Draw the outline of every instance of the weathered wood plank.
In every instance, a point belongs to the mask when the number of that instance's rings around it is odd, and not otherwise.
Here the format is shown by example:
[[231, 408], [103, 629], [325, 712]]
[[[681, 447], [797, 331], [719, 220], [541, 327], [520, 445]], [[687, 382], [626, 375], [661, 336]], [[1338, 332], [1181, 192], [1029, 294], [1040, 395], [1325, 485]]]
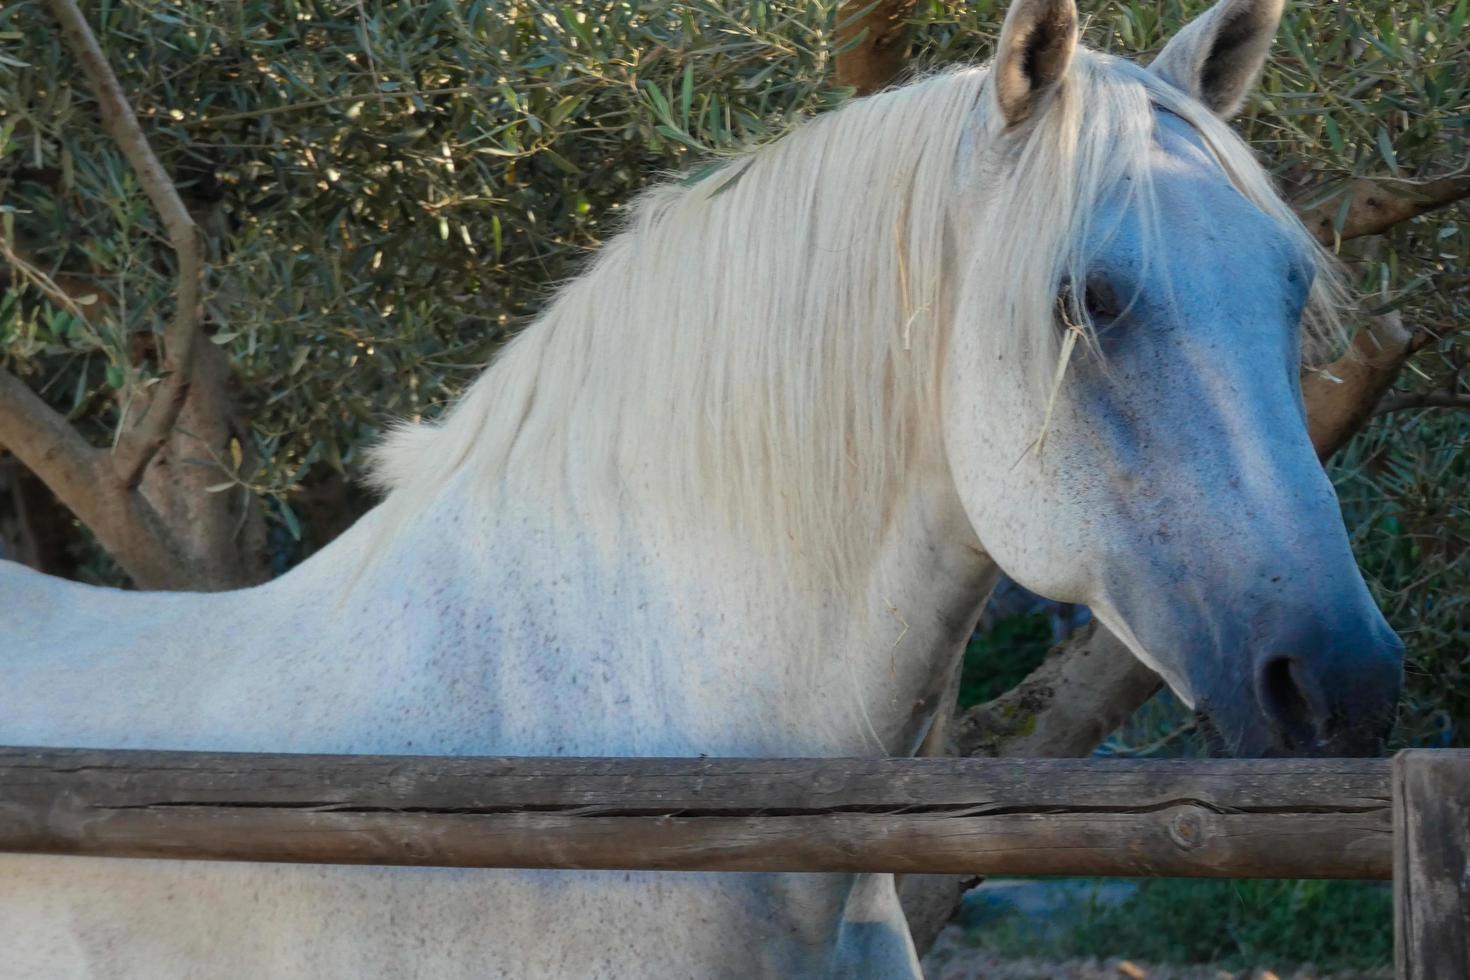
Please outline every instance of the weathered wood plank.
[[52, 749], [0, 749], [0, 850], [64, 854], [331, 863], [684, 870], [823, 871], [1388, 878], [1393, 861], [1388, 760], [1151, 761], [936, 759], [546, 759], [257, 755]]
[[1395, 756], [1393, 771], [1396, 850], [1394, 872], [1396, 953], [1396, 972], [1400, 980], [1463, 980], [1470, 975], [1470, 750], [1407, 750]]

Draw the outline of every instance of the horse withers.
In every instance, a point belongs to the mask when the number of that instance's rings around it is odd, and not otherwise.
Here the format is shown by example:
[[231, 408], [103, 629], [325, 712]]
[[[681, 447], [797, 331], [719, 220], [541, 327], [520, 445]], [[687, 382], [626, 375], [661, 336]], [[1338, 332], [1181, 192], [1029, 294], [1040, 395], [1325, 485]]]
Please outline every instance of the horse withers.
[[[1336, 321], [1333, 269], [1227, 124], [1258, 73], [1281, 10], [1279, 0], [1224, 0], [1176, 36], [1149, 69], [1079, 48], [1073, 0], [1016, 0], [990, 68], [951, 72], [842, 107], [692, 185], [654, 188], [584, 276], [570, 283], [438, 424], [402, 428], [379, 451], [384, 502], [331, 546], [269, 585], [228, 594], [135, 594], [65, 583], [0, 562], [0, 742], [31, 745], [378, 754], [835, 756], [913, 753], [1000, 568], [1042, 595], [1087, 604], [1239, 753], [1373, 751], [1394, 709], [1402, 652], [1356, 570], [1333, 491], [1308, 443], [1298, 379], [1303, 347], [1332, 339]], [[528, 872], [140, 861], [0, 855], [0, 975], [11, 977], [695, 977], [920, 976], [891, 876]]]

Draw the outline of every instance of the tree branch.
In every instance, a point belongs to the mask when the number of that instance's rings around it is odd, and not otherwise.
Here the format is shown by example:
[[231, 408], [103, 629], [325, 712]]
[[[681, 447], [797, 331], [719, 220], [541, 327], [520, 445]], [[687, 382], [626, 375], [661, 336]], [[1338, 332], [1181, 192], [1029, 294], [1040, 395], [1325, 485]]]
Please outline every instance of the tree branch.
[[1088, 755], [1162, 686], [1158, 676], [1134, 657], [1121, 640], [1093, 622], [1053, 649], [1044, 662], [1016, 687], [990, 702], [971, 708], [953, 722], [951, 739], [954, 752], [962, 756], [1067, 758]]
[[163, 221], [178, 262], [179, 285], [174, 316], [164, 335], [163, 377], [141, 419], [130, 428], [124, 428], [113, 454], [113, 465], [127, 490], [136, 487], [144, 470], [170, 434], [187, 395], [192, 374], [194, 346], [200, 334], [204, 277], [203, 248], [200, 233], [173, 183], [152, 150], [121, 87], [87, 22], [73, 0], [47, 0], [50, 10], [61, 25], [64, 37], [99, 99], [102, 124], [138, 175], [139, 181]]
[[[1314, 236], [1325, 246], [1333, 247], [1340, 241], [1384, 232], [1395, 224], [1448, 205], [1470, 196], [1470, 175], [1461, 174], [1423, 182], [1381, 178], [1362, 178], [1350, 181], [1341, 193], [1309, 208], [1297, 207], [1298, 215]], [[1340, 234], [1335, 225], [1345, 205], [1346, 210]]]
[[1434, 339], [1428, 332], [1412, 331], [1403, 325], [1400, 315], [1396, 312], [1372, 318], [1360, 328], [1347, 352], [1327, 368], [1303, 376], [1302, 384], [1310, 434], [1319, 457], [1324, 463], [1367, 423], [1380, 399], [1392, 385], [1406, 361]]
[[0, 264], [0, 275], [9, 278], [18, 277], [27, 281], [55, 304], [63, 308], [82, 323], [89, 322], [89, 317], [73, 295], [43, 270], [15, 251], [8, 240], [0, 237], [0, 259], [4, 259], [4, 264]]
[[1449, 392], [1440, 391], [1417, 394], [1402, 394], [1384, 398], [1378, 405], [1374, 414], [1380, 415], [1398, 411], [1431, 408], [1470, 409], [1470, 394], [1460, 394]]
[[42, 479], [58, 500], [96, 534], [100, 543], [138, 585], [155, 587], [176, 581], [182, 562], [168, 531], [151, 505], [138, 493], [126, 490], [103, 452], [89, 445], [70, 423], [10, 372], [0, 367], [0, 442], [28, 469]]
[[70, 423], [7, 369], [0, 368], [0, 442], [30, 470], [43, 478], [57, 498], [84, 520], [86, 514], [95, 513], [100, 452], [88, 444]]

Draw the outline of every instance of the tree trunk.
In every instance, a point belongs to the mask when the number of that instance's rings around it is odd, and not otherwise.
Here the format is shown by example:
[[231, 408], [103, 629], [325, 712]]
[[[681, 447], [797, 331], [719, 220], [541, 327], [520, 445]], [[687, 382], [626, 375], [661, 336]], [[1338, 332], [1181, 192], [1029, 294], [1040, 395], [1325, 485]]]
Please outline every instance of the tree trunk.
[[213, 343], [203, 343], [197, 351], [193, 378], [178, 419], [165, 443], [146, 468], [139, 489], [172, 538], [180, 567], [165, 579], [137, 583], [140, 587], [215, 591], [257, 584], [269, 578], [264, 518], [258, 501], [251, 488], [238, 483], [228, 489], [210, 492], [209, 488], [230, 480], [237, 455], [242, 469], [253, 463], [247, 427], [232, 405], [230, 366], [227, 354]]
[[895, 81], [908, 61], [910, 41], [907, 19], [913, 11], [916, 0], [848, 0], [838, 10], [837, 43], [838, 53], [835, 60], [835, 76], [838, 84], [853, 87], [857, 95], [867, 95], [880, 90]]

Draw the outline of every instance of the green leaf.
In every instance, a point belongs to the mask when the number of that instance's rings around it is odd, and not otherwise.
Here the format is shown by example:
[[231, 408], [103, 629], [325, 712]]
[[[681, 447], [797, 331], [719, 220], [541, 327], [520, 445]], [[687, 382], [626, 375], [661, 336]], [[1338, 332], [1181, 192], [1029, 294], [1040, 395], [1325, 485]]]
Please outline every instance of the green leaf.
[[1414, 293], [1430, 281], [1430, 277], [1426, 275], [1421, 275], [1414, 278], [1404, 286], [1389, 300], [1368, 310], [1369, 315], [1381, 315], [1402, 307], [1411, 297]]
[[561, 21], [582, 44], [589, 53], [594, 49], [593, 37], [582, 15], [569, 6], [562, 6], [559, 11]]
[[541, 151], [541, 155], [552, 162], [554, 165], [566, 173], [574, 175], [580, 173], [580, 169], [572, 162], [554, 150], [548, 147]]
[[1311, 194], [1302, 199], [1297, 206], [1302, 210], [1310, 210], [1321, 206], [1336, 198], [1347, 190], [1349, 185], [1344, 182], [1331, 182], [1319, 188]]
[[554, 128], [559, 126], [576, 113], [581, 107], [585, 100], [576, 96], [566, 96], [560, 100], [548, 115], [548, 124]]
[[1340, 128], [1330, 114], [1323, 118], [1324, 128], [1327, 134], [1329, 142], [1335, 154], [1342, 155], [1345, 148], [1344, 140]]
[[702, 146], [690, 136], [675, 127], [659, 124], [655, 128], [662, 135], [683, 145], [696, 150], [703, 150]]
[[680, 117], [682, 130], [688, 131], [690, 114], [694, 93], [694, 67], [692, 61], [686, 61], [683, 74], [681, 93], [681, 112]]
[[722, 183], [711, 191], [709, 197], [712, 198], [725, 192], [735, 186], [735, 185], [749, 168], [749, 160], [740, 165], [732, 175]]
[[674, 127], [674, 121], [671, 114], [670, 104], [659, 86], [651, 82], [646, 81], [640, 83], [640, 88], [645, 94], [659, 121], [670, 127]]
[[1346, 224], [1351, 208], [1352, 200], [1351, 196], [1345, 195], [1342, 200], [1334, 216], [1333, 223], [1334, 234], [1340, 236]]
[[1393, 174], [1399, 175], [1399, 167], [1392, 142], [1386, 128], [1378, 127], [1376, 142], [1380, 156]]
[[724, 165], [721, 161], [708, 161], [692, 168], [679, 182], [684, 186], [693, 186], [722, 169]]
[[834, 57], [842, 55], [861, 46], [866, 41], [869, 34], [869, 29], [866, 25], [862, 30], [849, 37], [832, 52]]
[[298, 519], [294, 512], [284, 499], [276, 498], [282, 520], [293, 539], [297, 541], [301, 541], [301, 527]]

